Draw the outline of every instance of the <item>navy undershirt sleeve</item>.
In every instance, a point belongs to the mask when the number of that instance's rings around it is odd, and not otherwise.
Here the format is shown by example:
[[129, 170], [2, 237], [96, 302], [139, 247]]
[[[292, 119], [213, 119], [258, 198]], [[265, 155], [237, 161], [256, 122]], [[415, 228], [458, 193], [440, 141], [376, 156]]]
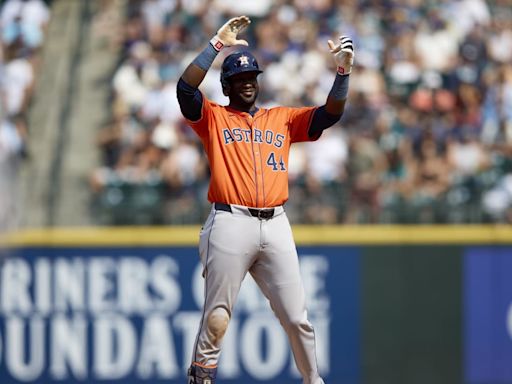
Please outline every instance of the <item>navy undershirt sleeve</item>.
[[184, 81], [180, 78], [177, 85], [177, 97], [182, 113], [188, 120], [193, 121], [198, 121], [201, 117], [201, 111], [203, 103], [203, 98], [201, 93], [198, 89], [191, 86]]
[[325, 110], [325, 106], [321, 106], [314, 112], [308, 132], [309, 137], [314, 137], [320, 135], [322, 131], [330, 127], [336, 123], [341, 118], [341, 114], [339, 115], [334, 115], [329, 113]]

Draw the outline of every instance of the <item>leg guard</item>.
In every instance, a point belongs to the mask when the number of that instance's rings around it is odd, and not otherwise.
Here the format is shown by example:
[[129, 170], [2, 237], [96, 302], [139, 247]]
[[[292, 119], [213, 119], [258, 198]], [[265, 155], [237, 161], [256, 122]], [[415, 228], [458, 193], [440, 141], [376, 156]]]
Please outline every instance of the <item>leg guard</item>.
[[221, 342], [227, 329], [230, 318], [230, 315], [224, 307], [217, 307], [211, 311], [207, 319], [207, 324], [208, 338], [211, 344], [216, 347], [220, 347]]
[[216, 379], [217, 368], [204, 368], [196, 365], [192, 365], [188, 371], [188, 379], [187, 384], [215, 384], [216, 382], [215, 377]]

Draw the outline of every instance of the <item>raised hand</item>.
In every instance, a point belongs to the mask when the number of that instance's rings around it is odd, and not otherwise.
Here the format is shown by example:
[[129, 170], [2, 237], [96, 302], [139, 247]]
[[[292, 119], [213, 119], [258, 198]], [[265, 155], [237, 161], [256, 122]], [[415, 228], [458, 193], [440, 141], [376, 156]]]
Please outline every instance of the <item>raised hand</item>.
[[335, 62], [337, 66], [337, 72], [342, 75], [350, 74], [352, 69], [354, 57], [354, 49], [352, 40], [346, 36], [339, 36], [339, 44], [335, 45], [335, 44], [332, 40], [328, 40], [328, 45], [331, 53], [333, 54]]
[[248, 42], [237, 38], [239, 33], [252, 22], [250, 20], [247, 16], [238, 16], [227, 21], [223, 26], [218, 29], [216, 36], [212, 40], [212, 44], [216, 50], [221, 50], [224, 46], [243, 45], [248, 46]]

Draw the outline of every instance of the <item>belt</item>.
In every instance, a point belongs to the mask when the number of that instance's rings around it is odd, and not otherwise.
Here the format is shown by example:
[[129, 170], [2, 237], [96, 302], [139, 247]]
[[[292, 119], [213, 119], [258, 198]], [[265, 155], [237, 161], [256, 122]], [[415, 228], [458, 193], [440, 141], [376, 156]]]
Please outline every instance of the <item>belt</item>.
[[[251, 208], [247, 208], [247, 209], [252, 216], [261, 219], [259, 220], [263, 219], [267, 220], [270, 219], [274, 216], [275, 210], [274, 208], [261, 209]], [[221, 203], [214, 203], [214, 206], [216, 210], [226, 211], [228, 212], [232, 212], [232, 208], [229, 204]]]

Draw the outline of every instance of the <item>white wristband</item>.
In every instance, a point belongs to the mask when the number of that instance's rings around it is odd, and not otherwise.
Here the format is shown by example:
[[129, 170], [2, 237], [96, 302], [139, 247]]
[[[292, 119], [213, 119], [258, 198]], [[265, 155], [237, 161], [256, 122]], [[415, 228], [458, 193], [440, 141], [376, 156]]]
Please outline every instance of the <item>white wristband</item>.
[[217, 52], [219, 52], [224, 46], [224, 45], [215, 35], [210, 41], [210, 43]]

